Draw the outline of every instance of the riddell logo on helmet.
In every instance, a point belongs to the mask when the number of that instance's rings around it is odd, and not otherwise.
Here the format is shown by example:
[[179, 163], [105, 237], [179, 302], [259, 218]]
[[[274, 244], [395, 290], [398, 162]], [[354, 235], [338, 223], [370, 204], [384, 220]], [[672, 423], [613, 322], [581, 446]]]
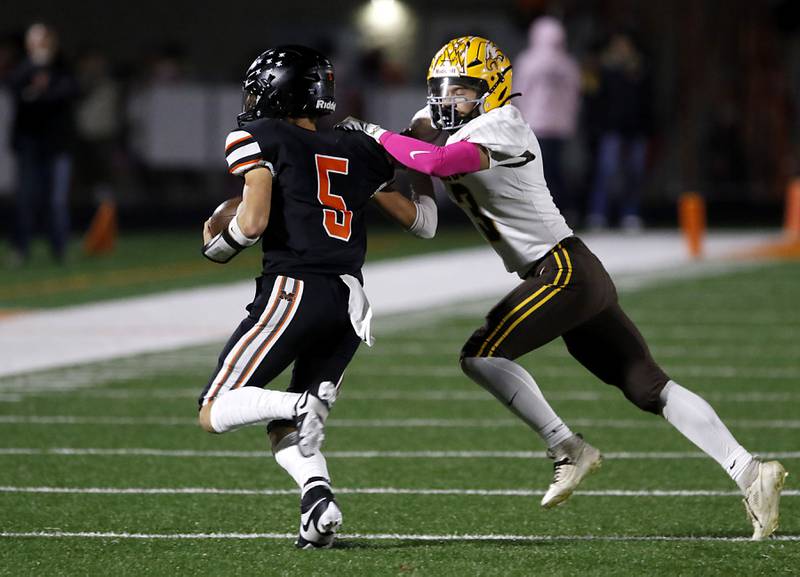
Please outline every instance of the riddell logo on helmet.
[[335, 111], [336, 107], [335, 102], [325, 101], [319, 98], [316, 103], [316, 109], [324, 109], [332, 111]]

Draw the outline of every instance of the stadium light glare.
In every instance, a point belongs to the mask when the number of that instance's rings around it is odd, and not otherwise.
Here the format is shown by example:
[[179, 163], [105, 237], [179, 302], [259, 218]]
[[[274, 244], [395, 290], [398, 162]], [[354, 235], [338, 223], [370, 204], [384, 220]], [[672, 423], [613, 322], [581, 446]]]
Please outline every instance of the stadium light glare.
[[407, 7], [398, 0], [370, 0], [362, 9], [359, 17], [360, 23], [366, 33], [371, 36], [386, 37], [394, 36], [405, 27], [409, 25], [411, 20], [411, 15]]

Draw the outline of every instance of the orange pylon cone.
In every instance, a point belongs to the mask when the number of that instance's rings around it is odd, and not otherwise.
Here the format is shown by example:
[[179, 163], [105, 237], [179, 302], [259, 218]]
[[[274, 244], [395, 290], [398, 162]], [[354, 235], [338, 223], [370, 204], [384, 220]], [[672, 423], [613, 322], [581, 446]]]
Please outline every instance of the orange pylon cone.
[[99, 206], [94, 216], [84, 239], [83, 246], [84, 253], [88, 255], [97, 255], [111, 252], [114, 250], [118, 233], [117, 214], [116, 203], [112, 200], [103, 200]]
[[800, 178], [796, 177], [791, 180], [787, 188], [785, 208], [784, 232], [789, 241], [800, 241]]
[[687, 243], [690, 256], [694, 258], [701, 258], [703, 250], [703, 244], [706, 228], [706, 213], [705, 202], [702, 196], [693, 192], [689, 192], [680, 196], [678, 209], [679, 215], [679, 224]]

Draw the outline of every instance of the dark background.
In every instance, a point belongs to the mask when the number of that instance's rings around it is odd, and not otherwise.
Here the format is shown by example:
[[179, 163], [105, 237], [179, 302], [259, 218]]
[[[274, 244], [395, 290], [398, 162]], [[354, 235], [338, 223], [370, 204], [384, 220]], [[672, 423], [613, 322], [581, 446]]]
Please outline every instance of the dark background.
[[[377, 61], [355, 25], [355, 14], [366, 2], [338, 1], [193, 3], [188, 1], [115, 3], [92, 0], [79, 2], [40, 1], [5, 5], [0, 20], [0, 37], [5, 46], [19, 46], [26, 27], [37, 20], [46, 22], [58, 29], [64, 54], [74, 61], [91, 49], [106, 55], [125, 96], [147, 81], [148, 67], [166, 54], [179, 64], [181, 82], [233, 87], [254, 55], [269, 46], [289, 42], [310, 44], [328, 52], [340, 72], [336, 83], [340, 96], [345, 88], [358, 105], [340, 107], [340, 111], [381, 109], [381, 90], [424, 90], [424, 79], [430, 57], [443, 42], [456, 35], [483, 34], [493, 39], [512, 59], [526, 44], [528, 23], [541, 14], [552, 14], [562, 19], [568, 31], [570, 51], [585, 68], [590, 68], [604, 39], [617, 28], [633, 32], [648, 59], [653, 78], [654, 131], [649, 145], [644, 214], [648, 225], [671, 225], [675, 219], [675, 200], [682, 191], [699, 191], [707, 198], [711, 224], [779, 225], [787, 182], [798, 173], [798, 120], [800, 108], [800, 2], [785, 0], [678, 0], [660, 3], [629, 0], [406, 1], [417, 22], [407, 46], [386, 45]], [[130, 145], [135, 128], [126, 113], [118, 144], [121, 161], [113, 179], [123, 223], [133, 227], [192, 224], [219, 201], [237, 191], [237, 182], [224, 175], [222, 164], [198, 169], [153, 167], [141, 159]], [[77, 174], [72, 197], [76, 229], [80, 229], [92, 213], [96, 200]], [[583, 131], [572, 183], [580, 190], [586, 180], [578, 174], [591, 162]], [[13, 186], [0, 197], [4, 228], [9, 227]]]

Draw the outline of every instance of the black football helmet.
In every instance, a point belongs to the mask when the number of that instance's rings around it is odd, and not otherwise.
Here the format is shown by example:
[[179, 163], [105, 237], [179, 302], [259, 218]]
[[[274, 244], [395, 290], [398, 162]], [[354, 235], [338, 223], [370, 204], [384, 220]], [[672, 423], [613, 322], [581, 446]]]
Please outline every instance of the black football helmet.
[[334, 79], [334, 71], [331, 62], [319, 52], [308, 47], [297, 45], [284, 45], [264, 51], [248, 68], [243, 84], [243, 98], [242, 111], [237, 118], [240, 125], [246, 122], [262, 118], [307, 117], [315, 118], [335, 112]]

